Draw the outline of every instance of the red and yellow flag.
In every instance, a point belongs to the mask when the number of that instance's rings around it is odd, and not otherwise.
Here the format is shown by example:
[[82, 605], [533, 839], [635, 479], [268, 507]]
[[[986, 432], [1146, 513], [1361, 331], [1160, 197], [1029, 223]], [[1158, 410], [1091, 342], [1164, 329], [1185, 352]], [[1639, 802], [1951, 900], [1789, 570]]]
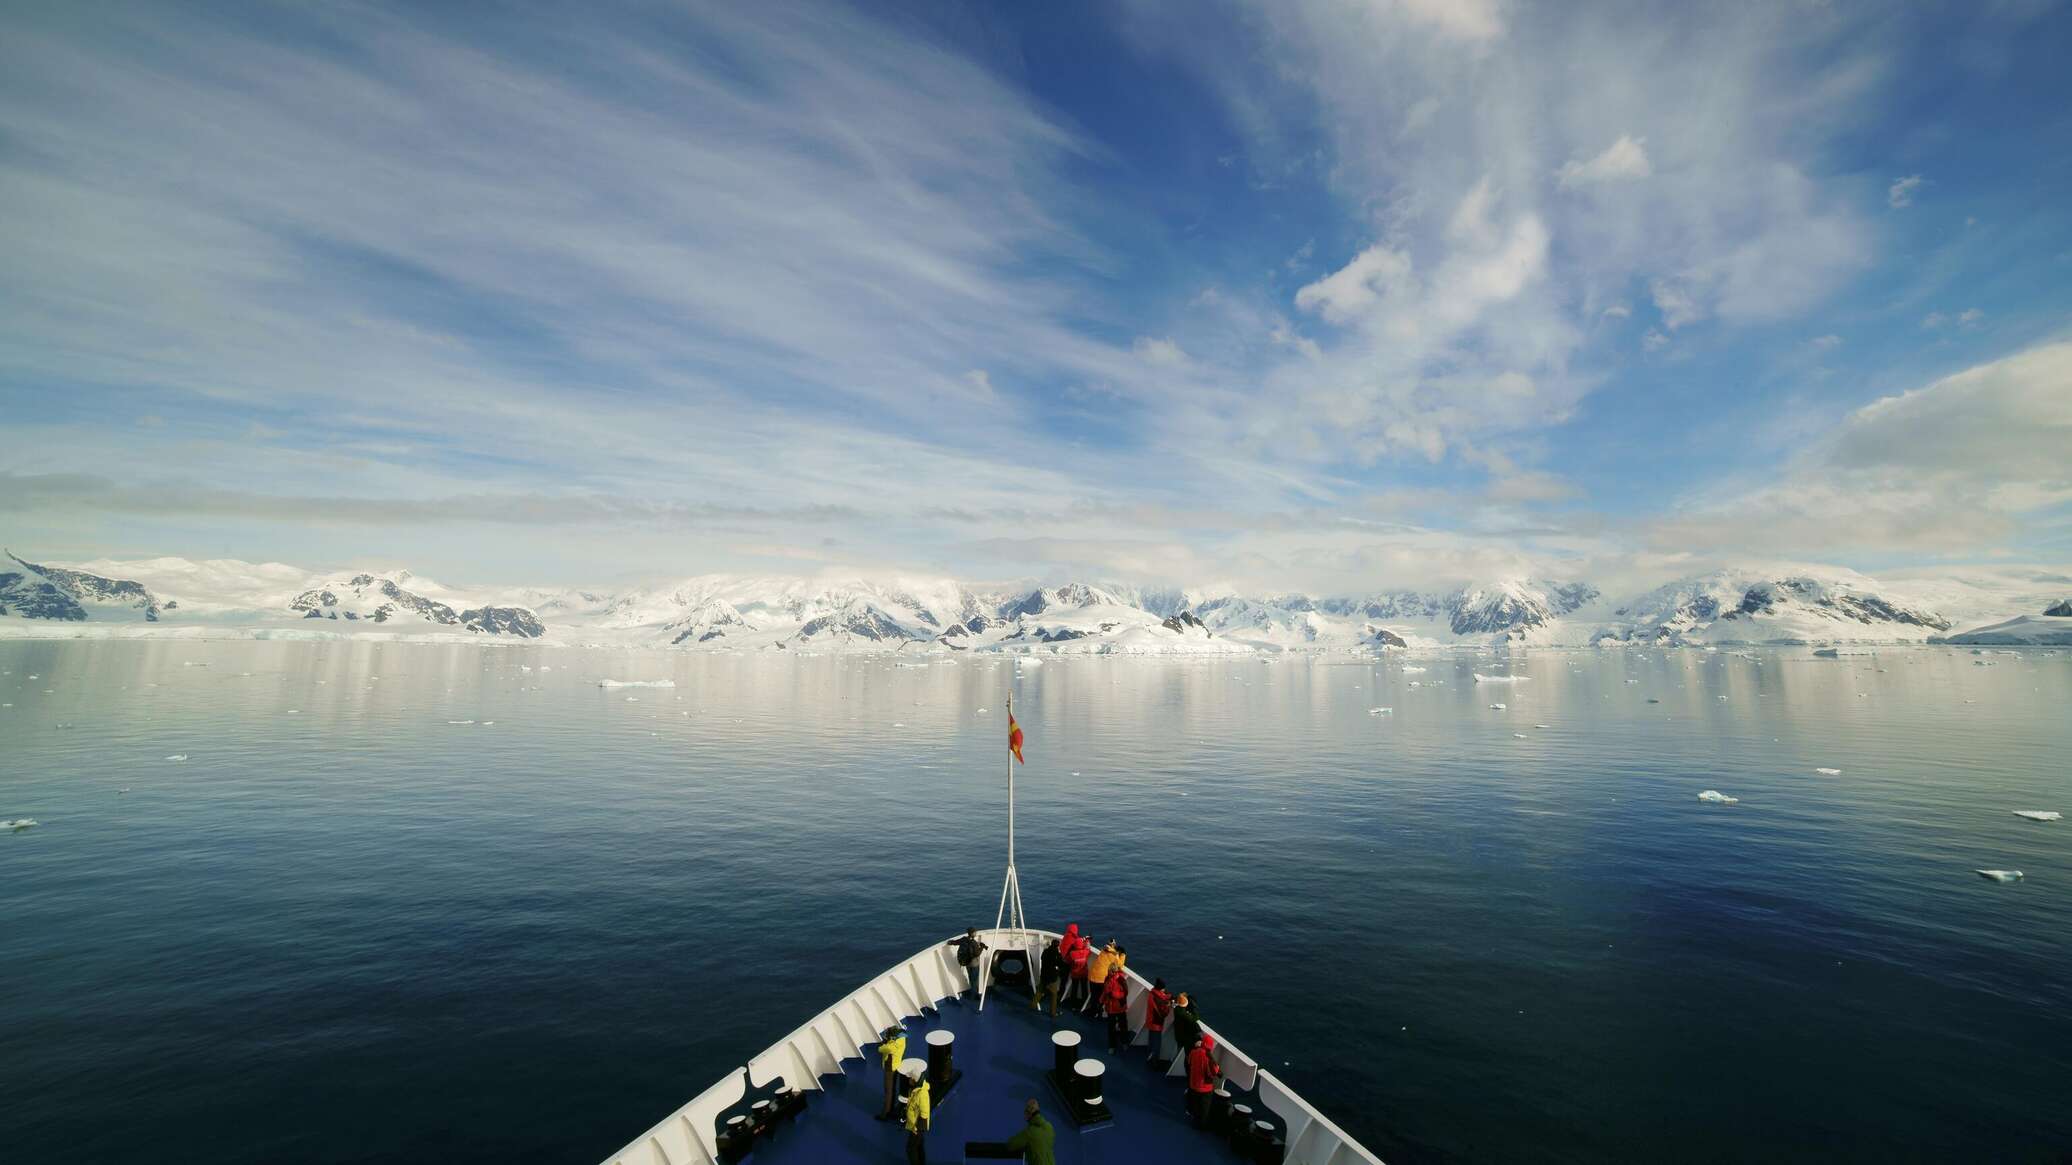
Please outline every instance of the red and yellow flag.
[[1017, 763], [1025, 763], [1022, 751], [1025, 735], [1010, 710], [1009, 720], [1008, 745]]

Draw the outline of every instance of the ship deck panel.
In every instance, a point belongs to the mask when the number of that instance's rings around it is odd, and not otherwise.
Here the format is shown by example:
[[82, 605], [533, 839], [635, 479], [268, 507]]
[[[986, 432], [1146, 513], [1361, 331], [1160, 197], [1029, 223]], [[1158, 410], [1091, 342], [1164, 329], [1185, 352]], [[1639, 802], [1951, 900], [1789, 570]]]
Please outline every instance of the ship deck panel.
[[[981, 1011], [971, 997], [943, 1001], [936, 1010], [907, 1021], [908, 1055], [926, 1058], [925, 1035], [941, 1027], [955, 1032], [954, 1067], [963, 1075], [946, 1098], [937, 1098], [927, 1145], [928, 1160], [938, 1165], [963, 1161], [966, 1141], [1004, 1141], [1022, 1127], [1023, 1104], [1036, 1097], [1056, 1132], [1057, 1165], [1234, 1165], [1242, 1159], [1222, 1137], [1193, 1127], [1184, 1110], [1185, 1079], [1152, 1067], [1141, 1043], [1111, 1057], [1106, 1051], [1106, 1028], [1095, 1020], [1062, 1012], [1057, 1020], [1029, 1008], [1027, 994], [996, 990]], [[824, 1165], [831, 1162], [904, 1162], [905, 1131], [902, 1122], [875, 1120], [883, 1098], [883, 1076], [874, 1049], [866, 1049], [866, 1059], [844, 1061], [842, 1075], [822, 1077], [823, 1091], [808, 1093], [808, 1109], [743, 1159], [752, 1165]], [[1052, 1033], [1064, 1026], [1082, 1034], [1081, 1053], [1107, 1063], [1102, 1090], [1114, 1121], [1082, 1130], [1075, 1125], [1048, 1079], [1053, 1060]]]

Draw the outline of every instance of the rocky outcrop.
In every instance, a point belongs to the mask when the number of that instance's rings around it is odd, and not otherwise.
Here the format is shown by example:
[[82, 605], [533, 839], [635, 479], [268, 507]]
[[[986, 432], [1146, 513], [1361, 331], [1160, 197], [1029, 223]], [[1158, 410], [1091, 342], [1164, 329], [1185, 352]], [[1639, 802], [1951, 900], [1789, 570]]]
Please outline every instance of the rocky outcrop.
[[546, 628], [531, 611], [523, 608], [490, 606], [464, 610], [460, 618], [461, 625], [471, 632], [506, 635], [530, 638], [537, 638], [544, 635]]
[[2043, 614], [2047, 616], [2060, 617], [2072, 617], [2072, 598], [2068, 598], [2046, 609]]

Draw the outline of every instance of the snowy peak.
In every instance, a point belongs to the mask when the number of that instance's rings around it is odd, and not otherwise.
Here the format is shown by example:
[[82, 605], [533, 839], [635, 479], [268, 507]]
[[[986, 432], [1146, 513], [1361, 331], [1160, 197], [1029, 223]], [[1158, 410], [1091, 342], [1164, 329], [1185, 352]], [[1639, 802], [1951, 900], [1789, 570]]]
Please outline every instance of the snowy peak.
[[1624, 629], [1612, 629], [1606, 637], [1659, 642], [1758, 642], [1890, 637], [1916, 639], [1950, 628], [1950, 621], [1933, 611], [1913, 606], [1877, 591], [1874, 581], [1857, 576], [1804, 574], [1758, 575], [1745, 572], [1718, 572], [1671, 583], [1618, 608], [1613, 614], [1630, 622]]
[[[14, 568], [0, 566], [0, 615], [63, 621], [85, 621], [92, 613], [105, 618], [140, 617], [144, 622], [158, 622], [162, 608], [157, 600], [141, 583], [81, 571], [27, 562], [8, 551], [5, 556]], [[168, 602], [163, 609], [177, 608], [177, 602]]]
[[[318, 586], [303, 591], [288, 604], [289, 610], [300, 613], [305, 620], [314, 619], [381, 624], [414, 622], [461, 629], [469, 632], [535, 638], [545, 634], [546, 628], [532, 611], [524, 607], [488, 605], [456, 611], [452, 605], [401, 587], [396, 580], [361, 572], [340, 583]], [[410, 579], [407, 571], [396, 577]]]
[[1598, 597], [1596, 589], [1585, 584], [1520, 580], [1502, 582], [1486, 587], [1465, 588], [1448, 597], [1444, 604], [1449, 613], [1449, 626], [1455, 635], [1503, 634], [1521, 639], [1529, 629], [1544, 627]]

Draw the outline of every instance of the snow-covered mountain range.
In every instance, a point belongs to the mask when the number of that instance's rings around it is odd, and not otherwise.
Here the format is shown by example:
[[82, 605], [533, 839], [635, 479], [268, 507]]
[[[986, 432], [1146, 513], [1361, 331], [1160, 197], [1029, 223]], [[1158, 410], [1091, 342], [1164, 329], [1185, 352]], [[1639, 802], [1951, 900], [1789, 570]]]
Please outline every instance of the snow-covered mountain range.
[[705, 576], [668, 586], [615, 591], [539, 588], [458, 591], [398, 569], [315, 573], [284, 565], [168, 558], [55, 567], [8, 557], [0, 576], [0, 635], [212, 635], [526, 640], [708, 651], [1009, 651], [1057, 654], [1195, 654], [1270, 651], [1361, 651], [1503, 645], [1582, 646], [1797, 643], [2072, 642], [2072, 570], [1997, 568], [1878, 580], [1840, 569], [1736, 570], [1680, 579], [1638, 595], [1611, 599], [1589, 583], [1526, 578], [1487, 581], [1444, 590], [1380, 589], [1357, 595], [1247, 595], [1226, 591], [1075, 582], [1051, 587], [971, 586], [950, 580]]

